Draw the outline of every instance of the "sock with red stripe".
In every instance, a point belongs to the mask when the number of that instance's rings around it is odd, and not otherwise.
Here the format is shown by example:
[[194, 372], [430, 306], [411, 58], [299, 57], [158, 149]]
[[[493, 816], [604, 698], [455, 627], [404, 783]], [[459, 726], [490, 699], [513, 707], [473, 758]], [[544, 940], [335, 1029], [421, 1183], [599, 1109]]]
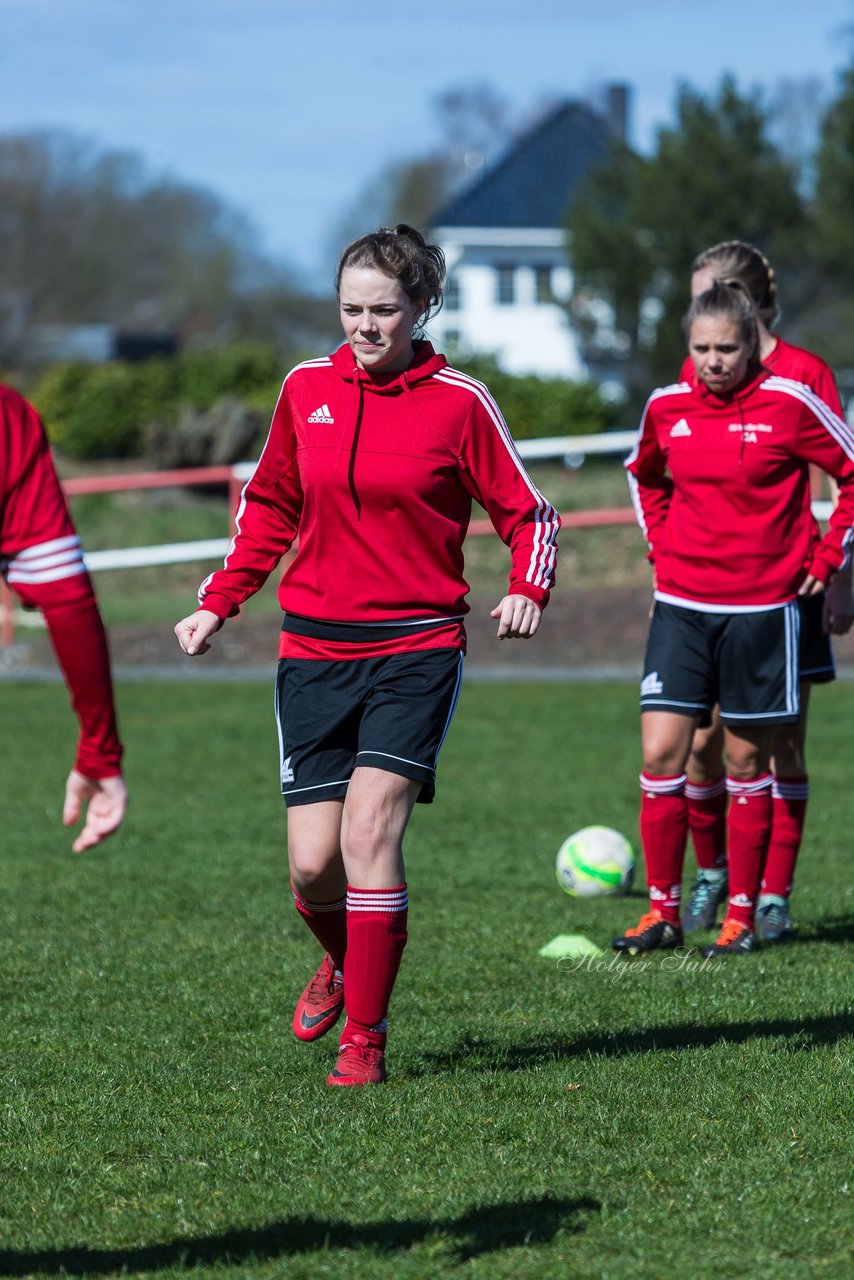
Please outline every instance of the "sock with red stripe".
[[803, 838], [809, 792], [809, 781], [806, 775], [787, 778], [775, 777], [772, 786], [772, 829], [761, 889], [761, 893], [787, 898], [792, 888], [795, 867]]
[[686, 782], [685, 789], [688, 813], [688, 828], [692, 841], [698, 867], [705, 870], [719, 870], [726, 866], [726, 840], [728, 799], [725, 776], [721, 776], [712, 782], [698, 783]]
[[407, 939], [408, 905], [407, 885], [383, 889], [362, 889], [347, 885], [347, 926], [348, 942], [344, 968], [345, 1007], [347, 1018], [340, 1042], [345, 1044], [354, 1033], [363, 1036], [368, 1043], [380, 1049], [385, 1045], [388, 1007]]
[[307, 901], [295, 888], [292, 882], [291, 887], [296, 908], [320, 944], [331, 957], [336, 970], [342, 972], [347, 948], [347, 927], [346, 898], [326, 903], [315, 903]]
[[674, 777], [651, 777], [641, 772], [640, 779], [641, 790], [640, 831], [645, 860], [651, 907], [659, 911], [665, 920], [678, 925], [682, 875], [687, 837], [687, 803], [684, 792], [685, 774]]
[[772, 775], [767, 773], [748, 782], [743, 782], [727, 777], [727, 790], [731, 798], [728, 820], [729, 901], [726, 918], [735, 919], [749, 928], [753, 928], [758, 890], [771, 832], [772, 806], [771, 791]]

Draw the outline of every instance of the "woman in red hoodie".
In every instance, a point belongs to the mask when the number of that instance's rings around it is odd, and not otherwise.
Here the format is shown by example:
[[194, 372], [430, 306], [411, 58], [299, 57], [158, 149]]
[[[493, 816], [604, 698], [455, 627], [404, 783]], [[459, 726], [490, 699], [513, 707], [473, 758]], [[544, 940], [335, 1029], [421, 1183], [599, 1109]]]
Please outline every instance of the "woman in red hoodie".
[[533, 637], [554, 580], [558, 516], [527, 475], [502, 416], [485, 386], [449, 366], [417, 333], [443, 299], [443, 252], [405, 224], [363, 236], [344, 249], [335, 279], [345, 343], [330, 355], [298, 365], [285, 379], [262, 456], [240, 499], [236, 535], [222, 568], [201, 584], [199, 609], [175, 627], [181, 646], [190, 656], [206, 652], [211, 637], [262, 584], [294, 542], [298, 547], [278, 589], [284, 616], [277, 684], [282, 793], [288, 810], [288, 853], [295, 905], [324, 949], [324, 958], [296, 1005], [292, 1029], [300, 1040], [314, 1040], [329, 1031], [345, 1008], [346, 1020], [329, 1085], [364, 1085], [385, 1080], [386, 1013], [407, 936], [407, 892], [401, 843], [414, 805], [433, 801], [436, 758], [457, 704], [465, 645], [466, 593], [462, 550], [474, 499], [484, 507], [511, 553], [509, 590], [493, 611], [499, 639]]
[[[679, 904], [687, 830], [686, 767], [695, 730], [719, 703], [728, 773], [729, 903], [721, 934], [705, 954], [742, 954], [755, 949], [754, 919], [759, 880], [771, 830], [771, 746], [775, 726], [797, 722], [799, 711], [798, 668], [799, 598], [817, 596], [846, 560], [854, 529], [854, 437], [846, 423], [803, 383], [770, 373], [761, 363], [757, 317], [747, 291], [719, 282], [693, 300], [685, 321], [694, 378], [655, 391], [646, 406], [636, 446], [626, 463], [632, 494], [655, 571], [655, 602], [641, 686], [643, 766], [640, 826], [650, 893], [650, 911], [613, 946], [629, 954], [682, 944]], [[839, 500], [822, 539], [810, 511], [809, 464], [838, 478]]]
[[[846, 634], [854, 621], [851, 562], [832, 579], [826, 593], [801, 599], [800, 684], [800, 716], [797, 722], [776, 728], [772, 753], [772, 829], [757, 911], [757, 933], [764, 942], [787, 941], [794, 936], [789, 900], [804, 830], [809, 791], [805, 749], [811, 686], [834, 680], [835, 672], [830, 636]], [[691, 294], [696, 297], [717, 281], [738, 281], [748, 290], [757, 311], [761, 360], [767, 371], [808, 385], [839, 417], [845, 417], [832, 370], [818, 355], [783, 340], [775, 331], [779, 311], [776, 275], [767, 258], [754, 246], [738, 240], [719, 243], [701, 253], [692, 263]], [[720, 721], [714, 711], [711, 726], [696, 731], [687, 769], [688, 824], [699, 870], [681, 921], [685, 933], [714, 926], [718, 907], [727, 897], [726, 844], [727, 801]], [[681, 370], [683, 382], [694, 376], [690, 356]]]

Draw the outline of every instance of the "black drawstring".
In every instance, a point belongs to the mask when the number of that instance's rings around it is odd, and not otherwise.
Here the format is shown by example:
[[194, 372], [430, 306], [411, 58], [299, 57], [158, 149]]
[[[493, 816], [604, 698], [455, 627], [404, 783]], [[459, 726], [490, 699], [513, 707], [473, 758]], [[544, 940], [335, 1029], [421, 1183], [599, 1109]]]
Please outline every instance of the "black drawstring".
[[363, 389], [361, 377], [361, 370], [356, 369], [355, 374], [357, 393], [357, 400], [355, 418], [351, 440], [348, 465], [348, 485], [355, 507], [357, 520], [361, 518], [361, 504], [355, 482], [355, 469], [358, 441], [360, 433], [363, 402]]

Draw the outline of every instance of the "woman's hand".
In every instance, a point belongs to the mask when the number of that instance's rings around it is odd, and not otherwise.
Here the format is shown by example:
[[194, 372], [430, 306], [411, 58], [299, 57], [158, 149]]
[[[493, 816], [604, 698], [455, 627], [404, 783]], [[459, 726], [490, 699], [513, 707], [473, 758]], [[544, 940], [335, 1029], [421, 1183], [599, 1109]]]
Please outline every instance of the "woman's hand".
[[211, 649], [207, 639], [220, 629], [223, 624], [222, 620], [210, 610], [199, 609], [176, 624], [174, 630], [182, 650], [190, 656], [199, 656]]
[[515, 594], [505, 596], [491, 612], [490, 616], [499, 620], [497, 635], [498, 640], [506, 638], [520, 638], [529, 639], [535, 634], [539, 626], [541, 611], [537, 605], [525, 596]]
[[100, 843], [118, 829], [124, 818], [127, 802], [127, 791], [123, 776], [117, 775], [98, 780], [89, 779], [73, 768], [67, 778], [62, 822], [67, 826], [74, 825], [85, 812], [85, 824], [72, 846], [73, 852], [81, 853]]
[[798, 591], [798, 597], [806, 597], [818, 595], [825, 590], [825, 584], [818, 578], [810, 574], [808, 574], [803, 581]]

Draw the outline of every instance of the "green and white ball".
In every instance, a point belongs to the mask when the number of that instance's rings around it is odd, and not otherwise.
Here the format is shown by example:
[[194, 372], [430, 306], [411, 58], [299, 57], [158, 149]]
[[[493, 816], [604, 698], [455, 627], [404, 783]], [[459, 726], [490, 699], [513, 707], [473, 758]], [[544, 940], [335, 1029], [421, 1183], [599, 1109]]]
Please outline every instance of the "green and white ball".
[[634, 876], [635, 856], [631, 845], [621, 833], [609, 827], [594, 825], [576, 831], [561, 844], [556, 857], [556, 871], [558, 883], [564, 891], [573, 896], [585, 897], [622, 895], [628, 892]]

